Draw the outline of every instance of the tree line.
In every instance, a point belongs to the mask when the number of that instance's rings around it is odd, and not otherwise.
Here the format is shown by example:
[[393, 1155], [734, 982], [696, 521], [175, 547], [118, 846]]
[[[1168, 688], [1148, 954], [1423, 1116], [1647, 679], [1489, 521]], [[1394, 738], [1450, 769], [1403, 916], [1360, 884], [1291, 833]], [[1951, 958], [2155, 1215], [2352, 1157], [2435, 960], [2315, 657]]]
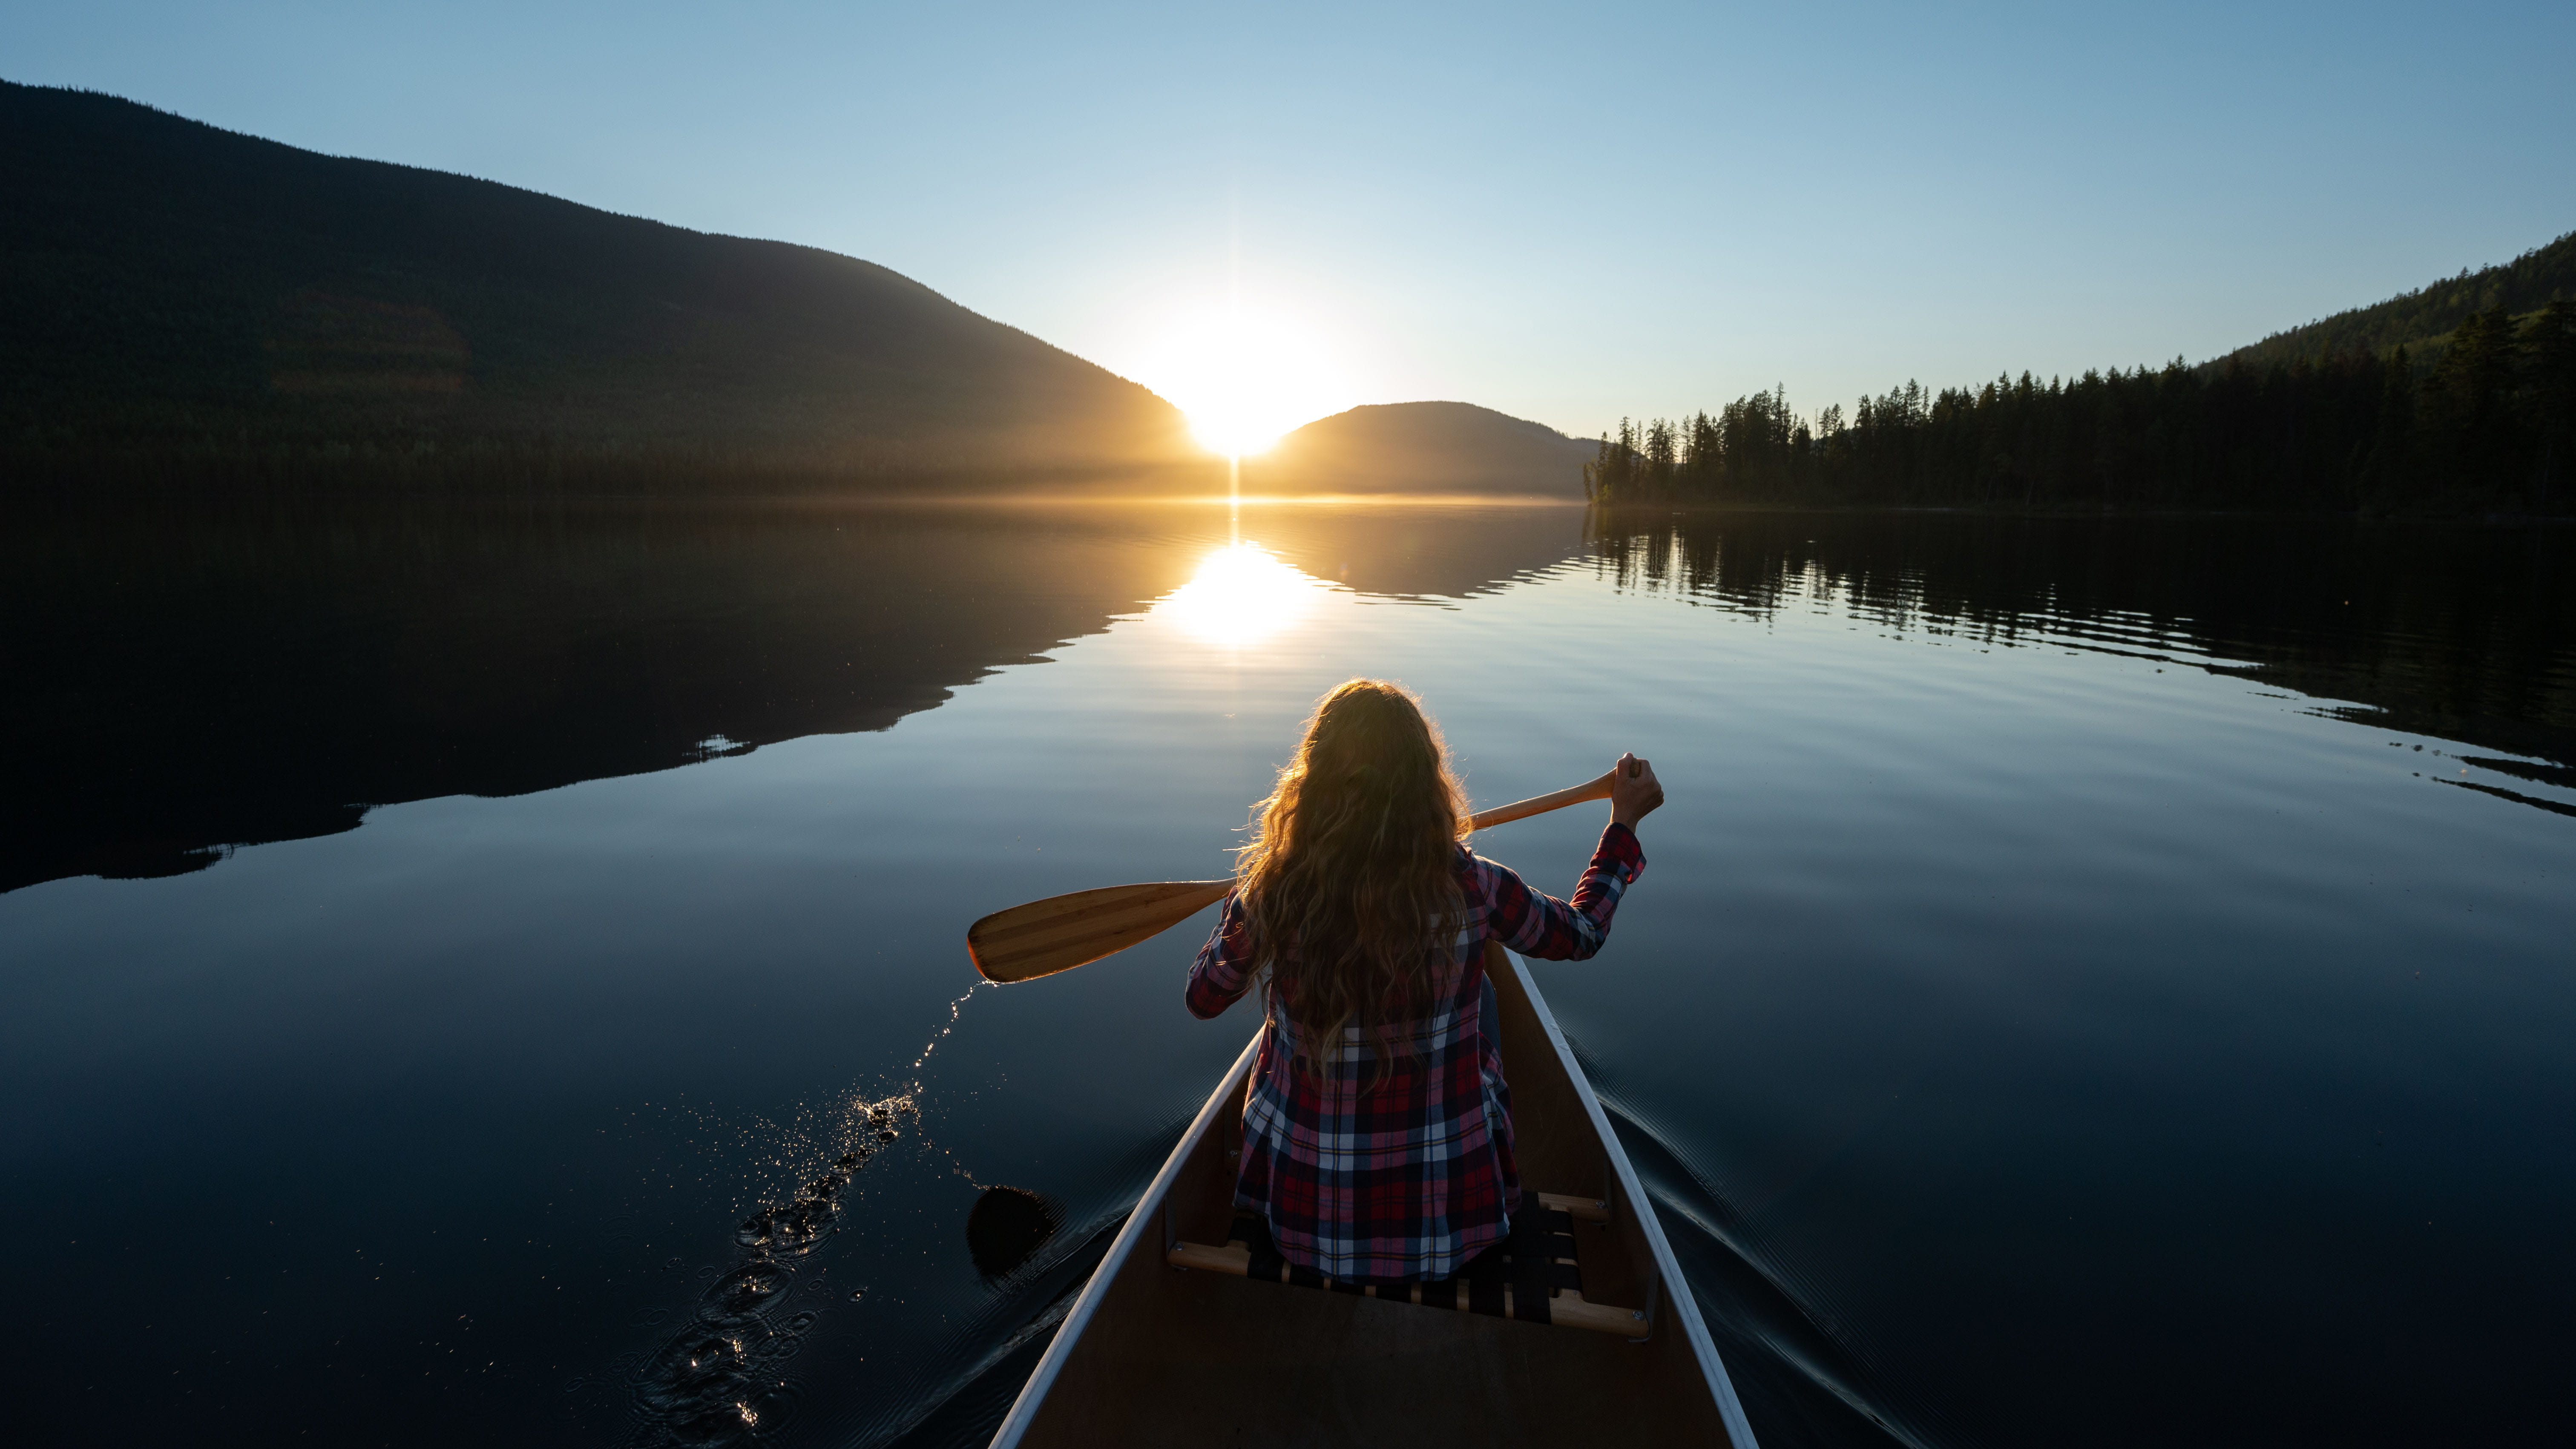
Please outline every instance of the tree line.
[[1777, 387], [1683, 419], [1623, 420], [1584, 471], [1587, 496], [1600, 503], [1691, 502], [1807, 505], [2354, 510], [2502, 508], [2556, 513], [2576, 506], [2576, 305], [2561, 296], [2518, 320], [2500, 305], [2470, 315], [2439, 347], [2344, 350], [2255, 366], [2240, 357], [2197, 369], [2182, 362], [2040, 382], [2029, 373], [1935, 393], [1916, 382], [1802, 417]]

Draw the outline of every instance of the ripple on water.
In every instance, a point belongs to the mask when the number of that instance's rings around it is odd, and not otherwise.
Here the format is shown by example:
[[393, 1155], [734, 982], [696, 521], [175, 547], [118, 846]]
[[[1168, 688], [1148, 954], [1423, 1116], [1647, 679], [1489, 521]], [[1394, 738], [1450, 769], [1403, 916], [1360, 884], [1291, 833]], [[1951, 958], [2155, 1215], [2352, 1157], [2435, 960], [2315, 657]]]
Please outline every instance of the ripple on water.
[[884, 1145], [897, 1139], [896, 1119], [914, 1108], [910, 1097], [852, 1104], [831, 1165], [808, 1179], [784, 1202], [762, 1206], [742, 1223], [734, 1238], [746, 1256], [728, 1270], [716, 1271], [681, 1328], [635, 1361], [628, 1383], [636, 1422], [628, 1441], [639, 1448], [726, 1445], [773, 1437], [793, 1421], [802, 1391], [785, 1370], [818, 1320], [817, 1310], [788, 1311], [799, 1284], [795, 1264], [834, 1232], [842, 1219], [842, 1199], [853, 1178]]

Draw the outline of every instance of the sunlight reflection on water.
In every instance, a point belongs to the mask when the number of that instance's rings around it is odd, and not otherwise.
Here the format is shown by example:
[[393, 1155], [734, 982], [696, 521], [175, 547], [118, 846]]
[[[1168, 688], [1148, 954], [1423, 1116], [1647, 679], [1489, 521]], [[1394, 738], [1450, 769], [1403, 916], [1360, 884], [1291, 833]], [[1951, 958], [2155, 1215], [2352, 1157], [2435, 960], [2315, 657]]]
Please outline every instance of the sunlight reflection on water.
[[1239, 649], [1262, 642], [1292, 624], [1308, 611], [1322, 582], [1284, 562], [1256, 542], [1238, 542], [1211, 552], [1190, 581], [1158, 603], [1154, 610], [1197, 637], [1225, 647]]

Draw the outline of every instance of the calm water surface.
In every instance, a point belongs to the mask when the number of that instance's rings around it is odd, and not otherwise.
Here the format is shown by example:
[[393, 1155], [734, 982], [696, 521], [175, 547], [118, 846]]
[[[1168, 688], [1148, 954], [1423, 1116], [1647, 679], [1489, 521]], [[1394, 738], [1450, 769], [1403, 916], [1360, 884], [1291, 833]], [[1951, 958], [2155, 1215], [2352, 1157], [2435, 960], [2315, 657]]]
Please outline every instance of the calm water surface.
[[[1314, 696], [1354, 672], [1398, 677], [1426, 694], [1483, 804], [1579, 781], [1629, 747], [1656, 760], [1673, 802], [1642, 831], [1650, 864], [1599, 959], [1536, 968], [1652, 1186], [1764, 1444], [2558, 1443], [2576, 1268], [2576, 601], [2567, 533], [2238, 521], [1586, 516], [1564, 508], [815, 508], [27, 518], [5, 537], [9, 824], [0, 910], [0, 1236], [17, 1324], [5, 1370], [26, 1442], [978, 1444], [1133, 1198], [1254, 1022], [1188, 1018], [1178, 988], [1203, 923], [1063, 978], [975, 991], [963, 925], [1000, 905], [1095, 884], [1216, 874]], [[1563, 892], [1602, 822], [1595, 806], [1490, 831], [1478, 847]]]

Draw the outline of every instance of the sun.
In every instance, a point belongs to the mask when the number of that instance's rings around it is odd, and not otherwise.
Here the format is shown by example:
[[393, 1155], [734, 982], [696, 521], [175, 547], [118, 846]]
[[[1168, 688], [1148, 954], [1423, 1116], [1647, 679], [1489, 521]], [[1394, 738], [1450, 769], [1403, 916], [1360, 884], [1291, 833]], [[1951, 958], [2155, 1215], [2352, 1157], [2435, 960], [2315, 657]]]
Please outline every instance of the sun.
[[1229, 302], [1189, 317], [1166, 336], [1147, 381], [1183, 410], [1199, 443], [1217, 453], [1238, 457], [1265, 451], [1290, 429], [1353, 405], [1342, 371], [1320, 338], [1290, 315], [1270, 309]]

